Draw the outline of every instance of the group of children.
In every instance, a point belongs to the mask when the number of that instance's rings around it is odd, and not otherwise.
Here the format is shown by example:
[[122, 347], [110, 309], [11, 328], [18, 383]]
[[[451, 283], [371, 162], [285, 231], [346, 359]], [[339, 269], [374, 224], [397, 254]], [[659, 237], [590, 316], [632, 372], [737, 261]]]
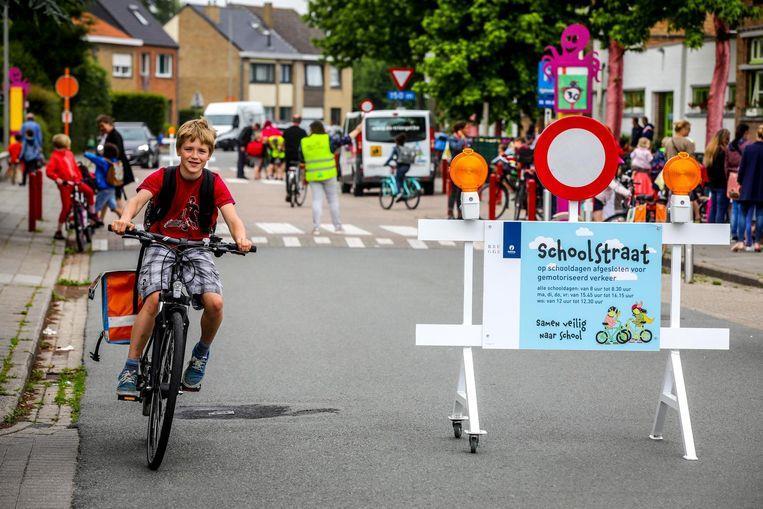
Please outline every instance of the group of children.
[[251, 139], [246, 146], [246, 152], [250, 159], [254, 165], [254, 171], [255, 179], [261, 179], [263, 170], [267, 179], [285, 180], [285, 142], [282, 131], [273, 125], [270, 121], [266, 121], [261, 131], [258, 123], [254, 125]]

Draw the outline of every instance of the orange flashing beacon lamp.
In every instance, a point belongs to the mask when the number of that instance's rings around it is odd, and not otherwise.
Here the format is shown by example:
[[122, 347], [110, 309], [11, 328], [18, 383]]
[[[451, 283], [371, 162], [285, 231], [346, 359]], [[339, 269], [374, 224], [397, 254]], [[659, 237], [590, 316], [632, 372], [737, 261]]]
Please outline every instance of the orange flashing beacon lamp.
[[671, 221], [675, 223], [684, 223], [691, 222], [693, 218], [689, 193], [697, 187], [701, 181], [701, 169], [699, 163], [686, 152], [680, 152], [675, 156], [668, 160], [663, 170], [663, 177], [666, 184], [672, 192], [670, 207]]
[[488, 166], [486, 160], [479, 154], [470, 148], [465, 148], [462, 152], [453, 158], [450, 164], [450, 174], [453, 181], [463, 192], [461, 198], [461, 208], [463, 219], [479, 219], [480, 202], [478, 191], [486, 180], [488, 172]]

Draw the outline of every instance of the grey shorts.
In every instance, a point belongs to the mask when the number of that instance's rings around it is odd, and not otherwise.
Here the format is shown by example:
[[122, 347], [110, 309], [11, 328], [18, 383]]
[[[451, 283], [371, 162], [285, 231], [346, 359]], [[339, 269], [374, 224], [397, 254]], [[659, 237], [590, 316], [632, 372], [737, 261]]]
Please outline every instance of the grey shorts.
[[[185, 285], [187, 293], [192, 297], [192, 304], [195, 309], [202, 309], [201, 295], [205, 293], [214, 293], [222, 295], [222, 285], [219, 273], [214, 263], [212, 253], [203, 250], [191, 249], [183, 251], [183, 260], [180, 273], [181, 279]], [[152, 293], [169, 288], [169, 281], [172, 262], [175, 260], [176, 252], [164, 246], [158, 245], [152, 245], [145, 251], [139, 273], [139, 292], [142, 299], [146, 299]]]

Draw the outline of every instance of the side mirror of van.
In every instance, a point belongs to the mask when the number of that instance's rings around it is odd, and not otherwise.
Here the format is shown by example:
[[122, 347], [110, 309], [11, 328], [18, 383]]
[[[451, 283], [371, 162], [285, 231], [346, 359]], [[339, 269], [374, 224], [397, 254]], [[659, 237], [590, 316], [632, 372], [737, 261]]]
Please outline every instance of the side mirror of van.
[[233, 117], [232, 127], [234, 128], [238, 128], [239, 126], [239, 116], [237, 115]]

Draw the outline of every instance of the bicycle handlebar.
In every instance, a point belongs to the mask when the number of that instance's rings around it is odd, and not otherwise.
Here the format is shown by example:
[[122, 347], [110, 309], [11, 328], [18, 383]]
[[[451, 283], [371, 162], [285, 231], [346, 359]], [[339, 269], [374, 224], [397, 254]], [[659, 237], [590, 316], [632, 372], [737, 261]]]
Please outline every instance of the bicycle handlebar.
[[[124, 232], [121, 236], [125, 238], [132, 238], [138, 240], [143, 243], [157, 243], [176, 248], [184, 249], [197, 248], [208, 249], [216, 253], [222, 253], [226, 252], [243, 256], [247, 253], [240, 251], [236, 243], [232, 243], [222, 242], [220, 238], [214, 236], [201, 240], [179, 239], [141, 230], [133, 229]], [[253, 253], [257, 251], [257, 247], [253, 245], [248, 252]], [[108, 231], [113, 232], [111, 225], [108, 225]]]

